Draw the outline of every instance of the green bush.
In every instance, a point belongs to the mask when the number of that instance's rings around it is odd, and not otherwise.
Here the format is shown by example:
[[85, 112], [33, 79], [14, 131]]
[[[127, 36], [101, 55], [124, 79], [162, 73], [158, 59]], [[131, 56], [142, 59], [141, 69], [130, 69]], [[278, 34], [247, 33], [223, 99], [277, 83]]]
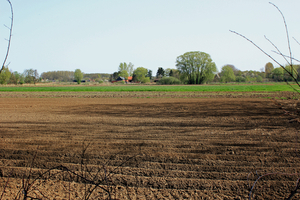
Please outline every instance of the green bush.
[[263, 77], [258, 75], [256, 78], [256, 81], [259, 82], [263, 82]]
[[112, 84], [119, 85], [125, 84], [125, 81], [116, 81], [118, 82], [115, 82]]
[[157, 84], [166, 85], [170, 85], [181, 84], [181, 81], [178, 79], [174, 77], [164, 77], [158, 81]]
[[150, 78], [148, 77], [144, 77], [141, 81], [141, 83], [149, 83], [150, 82]]
[[245, 78], [241, 76], [237, 76], [236, 78], [236, 82], [246, 82], [246, 79]]

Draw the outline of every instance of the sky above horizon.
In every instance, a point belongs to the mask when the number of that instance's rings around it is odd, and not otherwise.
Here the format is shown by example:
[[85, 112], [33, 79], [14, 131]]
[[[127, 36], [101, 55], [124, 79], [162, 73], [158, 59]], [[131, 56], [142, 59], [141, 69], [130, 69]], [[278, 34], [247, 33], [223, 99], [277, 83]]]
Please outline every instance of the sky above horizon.
[[[225, 64], [231, 64], [242, 71], [253, 70], [260, 71], [267, 62], [275, 63], [246, 40], [230, 32], [232, 30], [243, 34], [277, 59], [282, 65], [287, 63], [277, 55], [271, 52], [275, 48], [264, 38], [265, 34], [285, 54], [289, 54], [283, 21], [280, 14], [275, 7], [269, 4], [269, 0], [151, 0], [53, 0], [49, 1], [31, 0], [11, 0], [14, 10], [14, 23], [11, 49], [8, 60], [10, 70], [22, 72], [26, 69], [37, 69], [40, 74], [47, 71], [73, 71], [78, 68], [85, 73], [112, 73], [118, 70], [118, 66], [122, 62], [133, 63], [135, 68], [144, 67], [153, 71], [154, 76], [157, 71], [158, 67], [169, 68], [176, 68], [175, 63], [177, 57], [189, 51], [199, 51], [208, 53], [216, 64], [219, 71]], [[295, 37], [300, 42], [300, 28], [297, 24], [299, 18], [297, 13], [300, 6], [300, 1], [290, 0], [273, 0], [283, 13], [287, 22], [294, 57], [299, 58], [300, 47], [291, 37]], [[4, 59], [9, 31], [3, 24], [10, 25], [10, 7], [6, 0], [0, 0], [0, 59], [1, 65]]]

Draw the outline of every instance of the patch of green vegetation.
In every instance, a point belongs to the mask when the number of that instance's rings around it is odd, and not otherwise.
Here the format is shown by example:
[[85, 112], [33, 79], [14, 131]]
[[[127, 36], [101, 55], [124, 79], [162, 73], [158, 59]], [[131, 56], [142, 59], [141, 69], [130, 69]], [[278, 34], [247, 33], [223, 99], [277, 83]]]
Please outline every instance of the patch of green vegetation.
[[272, 99], [272, 97], [264, 97], [262, 98], [268, 99]]
[[255, 84], [233, 85], [228, 85], [178, 85], [174, 86], [158, 85], [124, 85], [102, 86], [41, 86], [6, 86], [0, 87], [0, 92], [144, 92], [148, 91], [155, 92], [155, 91], [160, 92], [271, 92], [290, 91], [294, 91], [291, 87], [286, 84]]

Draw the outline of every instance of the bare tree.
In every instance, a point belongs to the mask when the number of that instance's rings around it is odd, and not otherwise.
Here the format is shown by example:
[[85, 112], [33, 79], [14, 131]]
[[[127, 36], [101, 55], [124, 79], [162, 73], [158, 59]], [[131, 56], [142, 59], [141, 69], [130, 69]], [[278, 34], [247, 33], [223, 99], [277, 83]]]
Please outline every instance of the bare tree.
[[5, 27], [9, 29], [9, 38], [7, 39], [8, 43], [8, 44], [5, 57], [1, 68], [0, 70], [0, 74], [4, 68], [9, 54], [11, 43], [12, 34], [13, 22], [13, 8], [12, 4], [10, 0], [7, 0], [8, 4], [9, 3], [11, 11], [11, 22], [10, 26], [3, 25], [5, 26]]

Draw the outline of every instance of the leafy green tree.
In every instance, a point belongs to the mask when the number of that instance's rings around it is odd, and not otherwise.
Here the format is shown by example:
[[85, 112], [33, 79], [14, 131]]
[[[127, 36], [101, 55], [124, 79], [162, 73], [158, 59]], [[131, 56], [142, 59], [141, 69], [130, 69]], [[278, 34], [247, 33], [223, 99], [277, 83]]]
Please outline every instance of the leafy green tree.
[[256, 81], [259, 82], [263, 82], [263, 77], [259, 75], [256, 77]]
[[265, 66], [265, 73], [267, 78], [269, 78], [272, 72], [272, 71], [274, 68], [273, 64], [270, 62], [268, 62]]
[[171, 69], [169, 73], [169, 77], [174, 77], [178, 79], [180, 79], [180, 74], [179, 70], [175, 69]]
[[110, 81], [114, 81], [115, 80], [120, 76], [120, 72], [113, 72], [115, 73], [111, 74]]
[[161, 67], [159, 67], [157, 71], [156, 77], [159, 78], [157, 77], [161, 77], [165, 76], [165, 70]]
[[283, 68], [279, 67], [278, 67], [274, 69], [273, 69], [271, 73], [271, 76], [274, 81], [283, 81], [284, 79], [284, 72]]
[[173, 69], [170, 68], [166, 68], [165, 71], [164, 75], [167, 76], [171, 75], [170, 74], [170, 71]]
[[148, 73], [148, 70], [145, 68], [143, 67], [139, 67], [135, 69], [133, 73], [134, 78], [133, 76], [134, 81], [143, 83], [148, 82], [150, 82], [150, 78], [148, 77], [146, 77]]
[[228, 65], [224, 65], [229, 67], [232, 68], [233, 71], [235, 76], [241, 75], [240, 74], [241, 71], [235, 67], [235, 66], [231, 64], [226, 64]]
[[[299, 65], [286, 65], [285, 68], [287, 71], [284, 70], [284, 80], [291, 81], [295, 80], [292, 78], [294, 77], [295, 79], [299, 79], [299, 75], [298, 73], [299, 69]], [[288, 73], [289, 72], [291, 73]]]
[[40, 79], [39, 78], [39, 74], [37, 70], [34, 70], [34, 83], [35, 85], [37, 81], [38, 82]]
[[21, 77], [22, 75], [16, 71], [12, 73], [11, 74], [9, 81], [10, 84], [16, 84], [16, 85], [20, 83], [21, 79]]
[[217, 71], [216, 65], [215, 64], [212, 60], [209, 54], [208, 54], [204, 52], [195, 51], [191, 52], [188, 52], [182, 55], [178, 56], [176, 60], [176, 64], [177, 68], [183, 76], [183, 79], [187, 79], [187, 83], [190, 84], [202, 84], [206, 82], [212, 81]]
[[[176, 71], [179, 71], [176, 69], [169, 68], [165, 69], [165, 75], [171, 77], [171, 76], [175, 76], [176, 75]], [[179, 79], [179, 76], [178, 77]]]
[[27, 83], [32, 83], [36, 84], [34, 83], [38, 82], [39, 78], [39, 74], [38, 74], [37, 70], [31, 69], [26, 69], [26, 71], [25, 69], [23, 73], [24, 77], [24, 82]]
[[133, 68], [134, 66], [130, 61], [128, 65], [125, 61], [124, 63], [120, 63], [118, 70], [120, 72], [120, 76], [125, 77], [123, 78], [128, 79], [128, 76], [132, 76], [133, 74]]
[[148, 70], [147, 77], [151, 78], [150, 79], [151, 81], [152, 77], [152, 70]]
[[245, 77], [241, 76], [236, 76], [236, 82], [245, 82], [246, 81]]
[[151, 77], [146, 77], [142, 79], [141, 83], [149, 83], [151, 81], [150, 78]]
[[1, 72], [0, 75], [0, 84], [7, 84], [11, 76], [11, 72], [9, 71], [8, 67], [3, 67]]
[[231, 66], [227, 65], [223, 66], [222, 68], [220, 76], [221, 74], [221, 82], [231, 82], [236, 80], [236, 78], [233, 70]]
[[129, 64], [127, 66], [128, 75], [131, 76], [133, 75], [134, 67], [134, 66], [130, 61]]
[[126, 78], [124, 79], [128, 79], [128, 75], [129, 76], [127, 69], [128, 71], [128, 68], [127, 63], [123, 62], [125, 63], [120, 63], [118, 70], [120, 72], [119, 75], [120, 76]]
[[125, 70], [121, 71], [120, 70], [119, 76], [124, 77], [127, 81], [129, 74], [128, 76], [128, 72]]
[[83, 77], [83, 74], [80, 69], [76, 69], [74, 73], [74, 77], [78, 84], [80, 84]]

